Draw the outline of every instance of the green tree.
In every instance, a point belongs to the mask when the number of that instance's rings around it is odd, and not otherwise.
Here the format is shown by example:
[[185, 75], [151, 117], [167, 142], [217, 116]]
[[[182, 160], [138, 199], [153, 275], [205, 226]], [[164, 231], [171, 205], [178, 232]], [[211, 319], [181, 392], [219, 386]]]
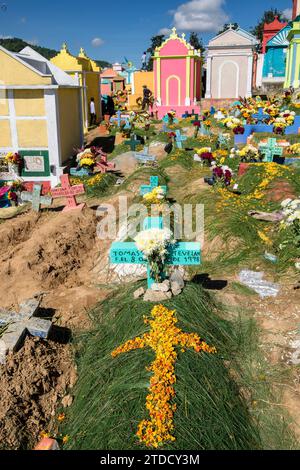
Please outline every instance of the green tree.
[[165, 35], [158, 35], [151, 38], [151, 45], [147, 50], [147, 51], [150, 55], [147, 66], [147, 70], [150, 71], [154, 70], [153, 69], [153, 61], [152, 57], [154, 54], [156, 48], [161, 46], [163, 42], [165, 39]]
[[267, 10], [264, 12], [262, 17], [254, 28], [253, 27], [250, 31], [253, 35], [257, 37], [258, 40], [262, 42], [263, 38], [264, 24], [266, 23], [270, 23], [274, 21], [275, 17], [278, 17], [279, 21], [289, 21], [284, 17], [283, 13], [276, 8], [275, 9], [271, 8], [273, 9]]
[[201, 55], [203, 55], [205, 51], [205, 47], [204, 49], [202, 38], [199, 38], [198, 34], [195, 32], [191, 32], [190, 35], [189, 39], [189, 43], [197, 50], [199, 50], [201, 51]]

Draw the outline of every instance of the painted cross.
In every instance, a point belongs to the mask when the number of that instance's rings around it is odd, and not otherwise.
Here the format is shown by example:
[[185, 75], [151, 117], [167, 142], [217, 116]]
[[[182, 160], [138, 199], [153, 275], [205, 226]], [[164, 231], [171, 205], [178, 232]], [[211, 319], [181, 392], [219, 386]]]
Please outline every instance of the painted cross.
[[183, 147], [183, 141], [184, 143], [187, 139], [187, 136], [185, 136], [181, 135], [181, 134], [180, 130], [176, 130], [176, 142], [177, 148], [182, 149]]
[[228, 140], [221, 132], [218, 137], [218, 145], [219, 147], [224, 146], [228, 146]]
[[[138, 250], [134, 242], [114, 242], [111, 247], [110, 252], [110, 262], [113, 264], [138, 264], [147, 265], [148, 289], [156, 282], [151, 276], [150, 266], [148, 262], [144, 257], [143, 253]], [[170, 266], [186, 266], [201, 265], [201, 250], [200, 243], [196, 242], [178, 242], [175, 244], [168, 247], [168, 254], [165, 261], [165, 265]], [[157, 217], [155, 218], [146, 218], [144, 222], [144, 230], [148, 230], [152, 228], [156, 228], [163, 229], [163, 217]]]
[[125, 144], [130, 146], [131, 150], [132, 151], [136, 151], [137, 146], [141, 144], [140, 140], [138, 140], [136, 135], [133, 135], [131, 138], [131, 140], [128, 140], [124, 142]]
[[34, 185], [33, 187], [33, 191], [31, 192], [25, 191], [21, 193], [21, 198], [23, 202], [31, 202], [32, 204], [32, 210], [36, 212], [40, 212], [41, 205], [50, 206], [52, 203], [52, 198], [49, 196], [41, 196], [42, 186], [40, 185]]
[[58, 188], [52, 189], [51, 193], [53, 198], [59, 198], [63, 197], [67, 198], [67, 204], [63, 210], [65, 212], [76, 209], [81, 210], [86, 206], [84, 204], [77, 205], [76, 198], [77, 195], [80, 195], [85, 193], [84, 185], [83, 184], [72, 186], [70, 184], [69, 175], [65, 174], [60, 177], [62, 187]]
[[116, 122], [119, 128], [121, 127], [123, 121], [124, 122], [125, 120], [126, 124], [129, 123], [129, 119], [128, 116], [122, 116], [122, 112], [120, 111], [119, 110], [116, 114], [117, 117], [116, 118], [112, 117], [110, 120], [111, 124], [112, 123]]
[[[159, 185], [159, 180], [158, 176], [151, 176], [150, 179], [150, 185], [142, 185], [140, 188], [140, 195], [143, 196], [151, 192], [152, 192], [153, 189], [158, 187]], [[163, 189], [165, 195], [167, 192], [167, 186], [159, 186]]]
[[114, 170], [116, 165], [114, 164], [116, 163], [110, 162], [109, 163], [108, 158], [106, 153], [102, 153], [101, 155], [101, 159], [100, 161], [96, 163], [96, 169], [100, 170], [101, 173], [105, 173], [109, 170]]
[[5, 327], [5, 330], [0, 339], [0, 363], [5, 363], [7, 352], [15, 352], [22, 347], [25, 338], [28, 333], [33, 336], [45, 339], [48, 338], [52, 327], [52, 322], [38, 317], [37, 314], [39, 307], [39, 300], [33, 299], [20, 304], [19, 313], [5, 311], [7, 310], [0, 309], [0, 326]]
[[252, 117], [257, 120], [258, 125], [259, 124], [261, 124], [265, 121], [263, 120], [270, 120], [270, 115], [266, 114], [264, 114], [263, 109], [264, 108], [260, 107], [257, 114], [253, 114]]
[[264, 155], [264, 162], [272, 162], [274, 156], [279, 156], [279, 157], [283, 155], [283, 148], [278, 146], [277, 145], [277, 140], [274, 138], [269, 138], [267, 143], [265, 144], [261, 144], [259, 145], [259, 149], [262, 155]]
[[191, 114], [188, 113], [188, 111], [185, 111], [185, 114], [181, 115], [183, 116], [181, 117], [185, 119], [191, 117]]
[[143, 151], [141, 152], [137, 152], [135, 153], [135, 157], [140, 163], [155, 162], [156, 160], [156, 156], [150, 154], [149, 151], [149, 147], [144, 147]]
[[166, 133], [172, 132], [170, 128], [169, 130], [167, 127], [167, 125], [164, 121], [163, 126], [161, 132]]

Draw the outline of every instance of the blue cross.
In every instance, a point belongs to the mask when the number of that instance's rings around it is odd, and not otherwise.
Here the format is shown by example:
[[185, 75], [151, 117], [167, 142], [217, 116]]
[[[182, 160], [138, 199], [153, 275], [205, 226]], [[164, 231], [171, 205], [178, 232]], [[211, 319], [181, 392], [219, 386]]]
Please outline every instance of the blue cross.
[[[110, 251], [110, 262], [113, 264], [134, 264], [147, 265], [148, 289], [156, 282], [151, 276], [151, 270], [148, 261], [144, 258], [143, 253], [138, 250], [134, 242], [113, 242]], [[165, 261], [165, 266], [195, 266], [201, 264], [201, 250], [200, 243], [196, 242], [177, 242], [177, 243], [168, 247], [168, 254]], [[154, 228], [163, 229], [163, 218], [159, 217], [151, 218], [149, 217], [144, 220], [144, 230], [148, 230]], [[164, 277], [166, 273], [162, 273], [162, 277]]]
[[257, 114], [253, 114], [252, 117], [257, 120], [258, 125], [259, 124], [263, 123], [264, 120], [270, 120], [270, 116], [268, 114], [264, 114], [263, 112], [263, 108], [261, 106]]
[[183, 148], [182, 143], [186, 141], [187, 140], [187, 136], [182, 136], [180, 130], [176, 130], [176, 142], [177, 148], [181, 149]]
[[154, 162], [156, 161], [156, 157], [154, 155], [150, 155], [149, 152], [149, 147], [144, 147], [143, 151], [141, 152], [136, 152], [135, 154], [135, 158], [141, 163]]
[[[159, 185], [159, 180], [158, 176], [151, 176], [150, 179], [150, 185], [142, 185], [140, 188], [140, 192], [141, 196], [143, 196], [151, 192], [152, 192], [153, 189], [158, 187]], [[160, 186], [163, 190], [166, 195], [167, 192], [167, 186]]]
[[[112, 117], [110, 120], [113, 124], [115, 121], [120, 129], [122, 122], [126, 121], [126, 125], [128, 125], [128, 123], [130, 128], [130, 125], [129, 120], [128, 116], [126, 116], [122, 118], [122, 112], [119, 110], [116, 114], [117, 117], [115, 118]], [[127, 128], [128, 130], [128, 127]]]

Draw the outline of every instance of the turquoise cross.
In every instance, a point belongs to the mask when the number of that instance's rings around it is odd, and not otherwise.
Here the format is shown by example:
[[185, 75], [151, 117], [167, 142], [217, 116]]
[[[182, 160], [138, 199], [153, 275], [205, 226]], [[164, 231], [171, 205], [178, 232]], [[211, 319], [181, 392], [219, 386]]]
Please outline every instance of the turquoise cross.
[[121, 127], [122, 123], [123, 122], [125, 121], [127, 125], [129, 122], [129, 118], [126, 116], [122, 118], [122, 112], [120, 111], [119, 110], [116, 114], [117, 117], [115, 118], [112, 117], [110, 120], [112, 123], [115, 122], [116, 122], [119, 128]]
[[269, 138], [267, 143], [265, 144], [261, 144], [259, 145], [259, 149], [261, 154], [265, 156], [263, 162], [272, 162], [274, 156], [282, 156], [283, 154], [283, 148], [278, 146], [277, 145], [277, 140], [274, 138]]
[[21, 193], [21, 197], [22, 201], [27, 202], [31, 202], [33, 211], [38, 212], [40, 211], [40, 207], [41, 205], [50, 206], [52, 203], [52, 198], [49, 196], [41, 196], [42, 185], [34, 185], [33, 188], [33, 193], [25, 191]]
[[181, 134], [180, 130], [176, 130], [176, 142], [177, 148], [182, 149], [183, 147], [182, 143], [186, 141], [187, 140], [187, 136], [185, 136], [181, 135]]
[[[142, 185], [140, 188], [140, 195], [143, 196], [151, 192], [152, 192], [153, 189], [158, 187], [159, 185], [159, 180], [158, 176], [151, 176], [150, 179], [150, 185]], [[166, 195], [167, 192], [167, 186], [160, 186], [163, 190]]]
[[[148, 289], [156, 282], [151, 276], [151, 270], [148, 261], [144, 258], [143, 253], [138, 250], [134, 242], [114, 242], [111, 247], [110, 252], [110, 262], [113, 264], [132, 264], [147, 265]], [[201, 250], [200, 243], [196, 242], [178, 242], [173, 245], [169, 245], [168, 250], [168, 254], [165, 261], [165, 266], [193, 266], [201, 264]], [[163, 217], [149, 217], [144, 220], [144, 230], [155, 228], [163, 229]]]

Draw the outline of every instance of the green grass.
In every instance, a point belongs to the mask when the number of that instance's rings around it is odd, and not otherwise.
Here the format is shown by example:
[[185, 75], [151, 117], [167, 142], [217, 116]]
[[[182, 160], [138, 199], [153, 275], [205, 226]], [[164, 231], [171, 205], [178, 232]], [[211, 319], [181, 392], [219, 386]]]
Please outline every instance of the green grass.
[[[189, 285], [182, 295], [164, 305], [176, 309], [180, 327], [187, 332], [196, 332], [210, 344], [217, 347], [218, 355], [197, 354], [191, 351], [179, 354], [176, 369], [177, 382], [176, 386], [175, 443], [164, 448], [173, 450], [230, 449], [289, 448], [291, 439], [273, 419], [271, 432], [266, 432], [267, 440], [263, 443], [259, 426], [260, 416], [256, 408], [255, 412], [241, 394], [239, 389], [242, 374], [240, 359], [249, 366], [255, 345], [255, 326], [252, 320], [244, 319], [227, 320], [220, 317], [212, 299], [198, 285]], [[153, 305], [132, 299], [132, 293], [137, 286], [114, 293], [111, 299], [99, 305], [92, 313], [95, 326], [94, 330], [77, 338], [79, 378], [75, 391], [75, 400], [69, 412], [62, 432], [70, 436], [67, 449], [100, 449], [107, 450], [142, 449], [135, 435], [139, 421], [147, 417], [145, 405], [149, 375], [145, 368], [155, 358], [151, 350], [135, 351], [112, 359], [111, 352], [129, 339], [147, 332], [147, 328], [143, 321], [143, 315], [149, 315]], [[280, 442], [275, 436], [279, 432]]]

